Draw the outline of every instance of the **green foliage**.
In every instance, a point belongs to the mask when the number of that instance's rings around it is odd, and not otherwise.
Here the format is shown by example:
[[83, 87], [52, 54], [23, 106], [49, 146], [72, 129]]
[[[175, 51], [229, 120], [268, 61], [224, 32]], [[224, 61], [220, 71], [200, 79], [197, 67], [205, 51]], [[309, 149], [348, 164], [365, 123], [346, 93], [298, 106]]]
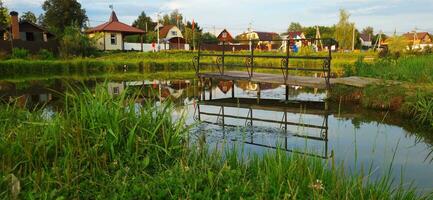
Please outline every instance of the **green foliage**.
[[37, 19], [35, 14], [33, 12], [29, 11], [28, 11], [24, 13], [23, 13], [20, 18], [21, 21], [25, 21], [33, 23], [37, 23]]
[[140, 15], [138, 17], [133, 23], [132, 26], [148, 32], [149, 31], [153, 31], [155, 29], [156, 25], [156, 23], [152, 21], [152, 19], [148, 16], [146, 14], [143, 10]]
[[339, 45], [339, 48], [346, 50], [348, 50], [352, 48], [353, 34], [354, 28], [355, 30], [355, 25], [354, 23], [350, 23], [349, 20], [350, 14], [346, 11], [342, 9], [341, 11], [340, 9], [340, 19], [337, 25], [336, 25], [334, 37], [338, 41]]
[[42, 6], [42, 8], [45, 12], [43, 19], [44, 24], [48, 26], [52, 31], [62, 33], [65, 29], [67, 27], [75, 25], [78, 25], [79, 28], [85, 27], [85, 23], [88, 19], [85, 10], [81, 8], [81, 4], [76, 0], [45, 0]]
[[388, 44], [388, 48], [390, 52], [391, 53], [395, 55], [401, 55], [407, 49], [408, 43], [405, 37], [403, 36], [399, 36], [395, 35], [387, 39]]
[[425, 55], [423, 56], [409, 56], [398, 59], [381, 59], [374, 63], [368, 63], [360, 62], [356, 64], [356, 73], [358, 76], [362, 76], [380, 78], [390, 80], [406, 81], [410, 82], [421, 83], [433, 83], [433, 55]]
[[416, 95], [413, 97], [408, 97], [407, 103], [407, 107], [409, 110], [411, 114], [413, 114], [418, 121], [431, 127], [433, 127], [433, 93], [430, 91], [417, 91]]
[[12, 54], [11, 58], [16, 59], [27, 59], [29, 55], [29, 51], [26, 49], [17, 48], [13, 48], [12, 53]]
[[3, 0], [0, 0], [0, 27], [7, 27], [10, 23], [10, 19], [9, 12], [7, 8], [3, 6]]
[[215, 44], [219, 43], [219, 41], [216, 37], [216, 36], [208, 32], [204, 33], [201, 37], [201, 42], [209, 44]]
[[79, 27], [69, 26], [70, 27], [66, 27], [61, 38], [59, 42], [60, 44], [60, 56], [64, 58], [66, 58], [74, 56], [80, 56], [84, 57], [86, 56], [90, 56], [96, 53], [97, 51], [95, 45], [98, 38], [96, 37], [90, 38], [86, 35], [81, 32]]
[[53, 53], [48, 50], [44, 49], [41, 49], [38, 53], [38, 58], [42, 60], [51, 60], [55, 59], [55, 57]]
[[299, 22], [292, 22], [289, 26], [287, 32], [303, 32], [304, 28], [302, 26]]
[[[194, 199], [239, 199], [247, 197], [254, 199], [427, 199], [432, 196], [419, 196], [412, 187], [400, 185], [393, 186], [390, 173], [376, 181], [370, 179], [371, 172], [350, 174], [346, 173], [343, 165], [336, 164], [333, 159], [328, 162], [316, 158], [286, 153], [281, 151], [268, 152], [261, 156], [253, 155], [244, 158], [235, 147], [223, 153], [211, 151], [200, 143], [191, 145], [187, 139], [188, 129], [182, 118], [174, 121], [171, 115], [174, 108], [168, 101], [159, 105], [149, 102], [137, 105], [136, 101], [140, 96], [128, 95], [124, 92], [116, 96], [111, 95], [105, 86], [99, 86], [93, 91], [85, 89], [81, 91], [71, 86], [65, 96], [65, 104], [62, 111], [48, 117], [43, 114], [43, 109], [37, 109], [31, 112], [16, 105], [2, 105], [0, 132], [0, 156], [2, 164], [0, 168], [0, 199], [10, 199], [14, 197], [21, 199]], [[21, 185], [21, 190], [11, 187], [17, 184]]]

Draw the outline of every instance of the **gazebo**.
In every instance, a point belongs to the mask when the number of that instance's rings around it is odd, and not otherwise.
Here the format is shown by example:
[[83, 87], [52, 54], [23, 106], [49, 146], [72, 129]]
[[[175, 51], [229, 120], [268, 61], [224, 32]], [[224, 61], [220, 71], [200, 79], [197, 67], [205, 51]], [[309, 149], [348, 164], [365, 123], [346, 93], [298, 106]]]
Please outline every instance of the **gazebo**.
[[103, 50], [124, 50], [125, 48], [124, 42], [125, 36], [134, 35], [140, 35], [141, 51], [143, 51], [143, 36], [145, 33], [145, 31], [128, 25], [119, 21], [115, 12], [113, 10], [109, 21], [103, 24], [97, 26], [86, 31], [89, 37], [98, 37], [97, 44], [98, 49]]

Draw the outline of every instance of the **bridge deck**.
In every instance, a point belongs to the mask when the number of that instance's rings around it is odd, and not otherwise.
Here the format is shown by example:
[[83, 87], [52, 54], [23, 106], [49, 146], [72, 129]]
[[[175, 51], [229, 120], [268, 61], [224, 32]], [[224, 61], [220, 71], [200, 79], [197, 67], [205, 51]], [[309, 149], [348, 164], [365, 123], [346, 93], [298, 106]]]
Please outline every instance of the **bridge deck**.
[[[235, 80], [233, 81], [241, 80], [245, 80], [258, 83], [273, 83], [282, 85], [286, 84], [283, 75], [279, 74], [253, 73], [255, 74], [251, 77], [249, 76], [248, 72], [232, 71], [227, 71], [222, 74], [218, 72], [209, 72], [197, 74], [199, 78], [208, 78], [220, 80]], [[287, 85], [294, 85], [314, 88], [325, 89], [326, 87], [326, 83], [325, 78], [317, 77], [301, 76], [289, 75], [287, 79]], [[360, 77], [346, 77], [344, 78], [331, 78], [331, 84], [339, 84], [357, 87], [364, 87], [370, 84], [377, 83], [381, 80], [377, 79]]]

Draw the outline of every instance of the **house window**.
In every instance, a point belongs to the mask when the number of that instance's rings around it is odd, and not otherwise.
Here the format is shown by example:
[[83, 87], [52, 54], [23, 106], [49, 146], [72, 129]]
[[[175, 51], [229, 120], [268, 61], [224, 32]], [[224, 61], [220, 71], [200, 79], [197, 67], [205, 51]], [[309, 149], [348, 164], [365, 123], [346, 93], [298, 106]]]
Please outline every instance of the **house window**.
[[119, 87], [114, 87], [113, 90], [113, 94], [115, 95], [119, 95], [120, 91], [119, 93]]
[[173, 31], [171, 32], [173, 36], [177, 36], [177, 31]]
[[34, 33], [32, 32], [27, 32], [25, 33], [26, 41], [35, 41]]
[[117, 45], [117, 39], [116, 34], [111, 34], [111, 44], [113, 45]]
[[225, 31], [222, 35], [222, 38], [227, 38], [227, 33]]

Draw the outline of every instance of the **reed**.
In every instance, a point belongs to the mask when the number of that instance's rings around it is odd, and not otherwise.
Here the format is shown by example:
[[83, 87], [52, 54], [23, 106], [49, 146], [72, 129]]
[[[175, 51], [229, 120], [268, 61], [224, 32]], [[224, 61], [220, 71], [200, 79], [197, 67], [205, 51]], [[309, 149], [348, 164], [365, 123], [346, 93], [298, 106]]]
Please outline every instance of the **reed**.
[[98, 86], [94, 90], [70, 88], [64, 97], [64, 107], [52, 115], [47, 115], [43, 108], [32, 110], [24, 109], [18, 101], [14, 104], [2, 104], [0, 115], [0, 198], [5, 199], [19, 198], [26, 199], [198, 199], [238, 199], [242, 198], [267, 199], [427, 199], [433, 196], [419, 196], [412, 187], [406, 188], [393, 182], [389, 174], [378, 180], [370, 180], [370, 174], [350, 174], [345, 171], [343, 165], [337, 164], [332, 160], [325, 162], [311, 157], [291, 155], [281, 151], [269, 152], [262, 156], [254, 155], [240, 157], [238, 148], [228, 148], [224, 154], [215, 151], [210, 153], [205, 146], [190, 145], [188, 138], [189, 127], [185, 125], [183, 118], [174, 120], [171, 115], [174, 107], [168, 102], [158, 104], [147, 102], [137, 103], [139, 99], [125, 93], [115, 96], [109, 94], [105, 86]]

